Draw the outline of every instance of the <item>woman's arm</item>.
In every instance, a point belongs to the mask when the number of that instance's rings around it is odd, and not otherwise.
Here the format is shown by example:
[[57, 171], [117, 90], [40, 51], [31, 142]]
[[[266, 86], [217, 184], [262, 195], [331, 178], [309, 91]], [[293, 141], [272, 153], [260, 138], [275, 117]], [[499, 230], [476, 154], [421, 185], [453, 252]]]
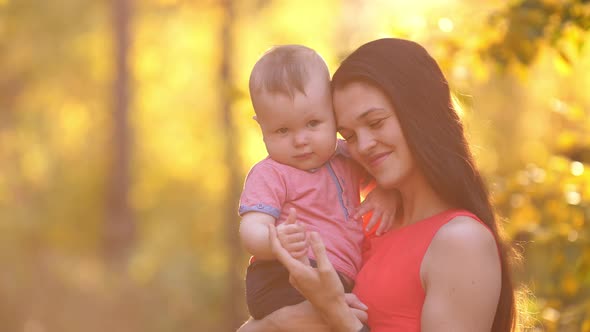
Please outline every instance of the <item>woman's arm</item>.
[[[298, 304], [282, 308], [259, 320], [251, 318], [243, 324], [237, 332], [297, 332], [301, 331], [312, 332], [327, 332], [332, 331], [319, 312], [313, 306], [309, 301], [305, 301]], [[353, 294], [350, 293], [346, 295], [346, 301], [351, 311], [361, 322], [366, 323], [368, 318], [367, 311], [367, 307]]]
[[300, 331], [313, 332], [329, 332], [330, 328], [324, 321], [319, 314], [307, 300], [296, 305], [284, 307], [272, 313], [260, 320], [249, 319], [237, 332], [296, 332]]
[[490, 231], [478, 222], [468, 217], [457, 217], [441, 228], [435, 236], [423, 260], [421, 268], [421, 275], [426, 293], [421, 319], [422, 332], [436, 331], [490, 331], [493, 323], [501, 289], [501, 269], [496, 242]]
[[311, 302], [315, 308], [319, 310], [321, 316], [324, 320], [334, 331], [343, 332], [357, 332], [363, 327], [363, 323], [355, 315], [353, 311], [348, 305], [342, 284], [335, 270], [327, 257], [325, 247], [319, 235], [315, 232], [310, 232], [310, 244], [316, 257], [318, 267], [314, 268], [301, 262], [293, 257], [282, 247], [278, 238], [274, 225], [269, 225], [269, 237], [271, 249], [275, 256], [290, 272], [290, 283]]
[[[296, 305], [284, 307], [270, 314], [263, 319], [259, 320], [250, 319], [241, 326], [238, 332], [297, 332], [301, 331], [312, 332], [325, 332], [332, 331], [318, 312], [309, 301], [305, 301]], [[349, 306], [351, 311], [361, 322], [366, 323], [368, 316], [366, 311], [367, 307], [353, 294], [349, 293], [345, 295], [347, 305]]]

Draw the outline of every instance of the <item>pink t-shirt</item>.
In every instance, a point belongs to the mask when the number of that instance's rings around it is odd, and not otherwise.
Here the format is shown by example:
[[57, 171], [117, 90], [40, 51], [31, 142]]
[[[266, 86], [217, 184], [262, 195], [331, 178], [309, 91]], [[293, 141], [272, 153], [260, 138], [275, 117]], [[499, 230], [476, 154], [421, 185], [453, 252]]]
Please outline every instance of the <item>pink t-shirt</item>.
[[[298, 222], [304, 223], [307, 231], [317, 231], [321, 236], [325, 244], [328, 257], [336, 269], [348, 277], [354, 280], [361, 266], [362, 258], [363, 227], [361, 219], [352, 219], [352, 213], [360, 204], [359, 185], [365, 173], [362, 168], [340, 153], [336, 153], [331, 160], [319, 168], [312, 171], [301, 170], [276, 162], [268, 157], [252, 167], [246, 179], [240, 200], [239, 215], [253, 211], [266, 213], [276, 218], [276, 225], [285, 222], [292, 207], [296, 209]], [[309, 258], [316, 259], [310, 250]]]

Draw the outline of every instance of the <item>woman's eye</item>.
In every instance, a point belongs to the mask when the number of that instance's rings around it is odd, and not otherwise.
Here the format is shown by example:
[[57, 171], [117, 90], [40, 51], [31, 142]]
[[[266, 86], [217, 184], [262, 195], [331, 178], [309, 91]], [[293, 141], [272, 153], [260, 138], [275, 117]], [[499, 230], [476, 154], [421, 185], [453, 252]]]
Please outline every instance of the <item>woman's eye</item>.
[[276, 133], [281, 134], [285, 134], [289, 131], [288, 130], [287, 128], [281, 128], [277, 130], [276, 129]]
[[383, 123], [385, 119], [378, 119], [380, 120], [376, 120], [369, 123], [369, 126], [374, 129], [379, 128]]
[[312, 120], [308, 122], [308, 126], [313, 128], [314, 127], [318, 126], [320, 123], [320, 121], [316, 120]]
[[341, 133], [341, 136], [345, 141], [350, 142], [353, 140], [354, 140], [355, 136], [354, 134], [350, 134], [346, 135]]

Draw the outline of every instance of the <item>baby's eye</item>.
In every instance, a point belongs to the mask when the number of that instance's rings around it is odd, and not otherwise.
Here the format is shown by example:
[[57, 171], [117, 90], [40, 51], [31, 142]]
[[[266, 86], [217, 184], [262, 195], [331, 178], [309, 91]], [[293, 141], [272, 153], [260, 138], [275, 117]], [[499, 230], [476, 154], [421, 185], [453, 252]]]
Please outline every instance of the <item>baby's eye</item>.
[[308, 126], [313, 128], [314, 127], [318, 126], [320, 123], [320, 121], [316, 120], [312, 120], [308, 122]]
[[281, 129], [277, 129], [275, 132], [279, 134], [285, 134], [289, 131], [288, 130], [287, 128], [279, 128]]

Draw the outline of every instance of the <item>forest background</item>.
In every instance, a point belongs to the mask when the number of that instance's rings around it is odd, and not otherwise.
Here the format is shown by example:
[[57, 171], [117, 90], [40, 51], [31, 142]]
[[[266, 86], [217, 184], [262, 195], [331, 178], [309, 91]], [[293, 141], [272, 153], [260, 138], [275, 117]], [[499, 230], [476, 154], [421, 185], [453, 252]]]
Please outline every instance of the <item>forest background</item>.
[[528, 295], [522, 305], [527, 317], [524, 329], [534, 331], [590, 331], [590, 49], [590, 1], [560, 0], [489, 1], [445, 0], [400, 1], [325, 0], [274, 1], [264, 0], [111, 0], [0, 0], [0, 331], [44, 332], [105, 331], [121, 332], [232, 331], [247, 317], [242, 282], [248, 258], [237, 240], [237, 201], [244, 177], [252, 164], [266, 155], [248, 97], [247, 84], [249, 72], [258, 57], [273, 44], [296, 43], [310, 46], [323, 55], [333, 72], [342, 58], [366, 41], [386, 36], [408, 38], [422, 43], [440, 63], [455, 94], [476, 157], [490, 187], [507, 235], [524, 259], [515, 270], [518, 288]]

